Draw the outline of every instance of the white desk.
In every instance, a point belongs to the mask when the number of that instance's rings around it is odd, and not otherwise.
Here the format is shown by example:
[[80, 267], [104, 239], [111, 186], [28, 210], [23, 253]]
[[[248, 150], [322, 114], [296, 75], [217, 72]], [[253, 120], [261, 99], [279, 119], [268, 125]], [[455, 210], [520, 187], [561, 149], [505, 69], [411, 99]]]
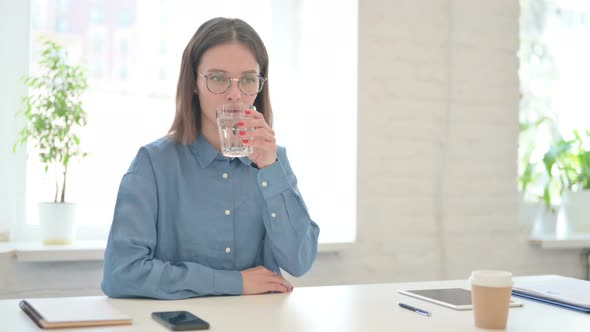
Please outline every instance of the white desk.
[[[219, 297], [199, 298], [177, 301], [163, 301], [139, 299], [111, 299], [112, 304], [134, 318], [133, 325], [128, 326], [61, 330], [66, 332], [85, 331], [169, 331], [151, 319], [150, 314], [155, 311], [187, 310], [211, 323], [211, 331], [269, 331], [276, 332], [305, 331], [337, 332], [356, 331], [454, 331], [483, 331], [474, 327], [471, 311], [457, 311], [398, 294], [396, 288], [467, 287], [467, 280], [432, 282], [296, 288], [291, 294], [275, 294], [251, 296]], [[590, 331], [590, 315], [529, 301], [522, 300], [526, 304], [521, 308], [511, 308], [507, 331], [568, 331]], [[18, 299], [0, 301], [0, 331], [40, 331], [37, 327], [18, 307]], [[396, 306], [399, 300], [433, 312], [430, 318]]]

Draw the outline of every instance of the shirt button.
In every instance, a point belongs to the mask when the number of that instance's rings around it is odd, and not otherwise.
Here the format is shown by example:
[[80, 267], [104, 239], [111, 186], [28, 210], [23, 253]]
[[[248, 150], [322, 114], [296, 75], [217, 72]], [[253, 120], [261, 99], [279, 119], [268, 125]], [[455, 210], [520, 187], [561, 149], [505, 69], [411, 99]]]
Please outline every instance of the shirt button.
[[268, 183], [266, 181], [262, 181], [261, 184], [262, 187], [267, 187]]
[[228, 178], [228, 174], [227, 173], [223, 173], [222, 176], [225, 180], [226, 179]]
[[232, 212], [228, 209], [226, 210], [225, 211], [225, 215], [228, 215], [228, 217], [231, 213]]
[[276, 218], [277, 214], [276, 216], [276, 213], [272, 212], [274, 213], [271, 213], [271, 217], [274, 218]]
[[225, 250], [225, 252], [229, 254], [231, 252], [231, 248], [227, 247]]

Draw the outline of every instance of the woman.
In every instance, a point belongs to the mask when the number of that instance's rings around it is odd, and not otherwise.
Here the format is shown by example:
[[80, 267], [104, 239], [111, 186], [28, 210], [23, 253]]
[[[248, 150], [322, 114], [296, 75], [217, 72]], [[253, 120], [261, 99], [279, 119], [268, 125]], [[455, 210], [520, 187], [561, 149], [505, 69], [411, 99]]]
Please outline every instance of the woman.
[[[257, 33], [246, 23], [238, 19], [215, 18], [203, 24], [191, 39], [183, 53], [176, 102], [176, 114], [168, 136], [141, 148], [121, 182], [106, 251], [102, 290], [110, 297], [147, 297], [163, 299], [177, 299], [208, 295], [257, 294], [271, 292], [290, 292], [294, 287], [279, 274], [281, 268], [294, 276], [301, 276], [309, 270], [317, 255], [318, 226], [311, 220], [299, 191], [284, 148], [276, 146], [274, 132], [271, 128], [272, 116], [268, 86], [265, 82], [268, 72], [268, 56], [264, 45]], [[244, 124], [244, 128], [254, 128], [245, 142], [254, 149], [248, 157], [227, 159], [220, 152], [220, 139], [217, 129], [215, 113], [217, 106], [228, 102], [255, 105], [257, 110], [245, 111], [249, 119]]]

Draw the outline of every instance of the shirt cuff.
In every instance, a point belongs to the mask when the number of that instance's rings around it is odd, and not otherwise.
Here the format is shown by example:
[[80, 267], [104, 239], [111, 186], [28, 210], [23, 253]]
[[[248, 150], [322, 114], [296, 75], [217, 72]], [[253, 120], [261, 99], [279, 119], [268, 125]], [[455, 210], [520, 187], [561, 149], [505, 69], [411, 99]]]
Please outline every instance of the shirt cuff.
[[243, 291], [242, 277], [240, 271], [214, 270], [214, 294], [233, 295], [242, 295]]
[[280, 161], [276, 161], [276, 162], [264, 168], [258, 172], [257, 177], [258, 186], [260, 189], [264, 198], [269, 199], [290, 189], [290, 185], [287, 177]]

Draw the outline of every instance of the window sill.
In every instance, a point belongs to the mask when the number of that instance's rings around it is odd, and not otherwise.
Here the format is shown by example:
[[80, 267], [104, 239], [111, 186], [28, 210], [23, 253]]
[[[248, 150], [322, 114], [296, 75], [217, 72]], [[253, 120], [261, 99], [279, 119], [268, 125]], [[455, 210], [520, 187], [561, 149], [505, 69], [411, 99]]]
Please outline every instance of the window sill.
[[[36, 242], [10, 242], [0, 243], [0, 255], [13, 255], [17, 262], [63, 262], [86, 261], [103, 261], [106, 242], [102, 241], [78, 241], [70, 245], [46, 245]], [[343, 250], [352, 248], [355, 243], [321, 243], [318, 249], [319, 254], [336, 254]]]
[[545, 234], [543, 235], [535, 235], [530, 237], [529, 243], [539, 246], [544, 249], [571, 249], [590, 248], [590, 234], [574, 234], [562, 236], [558, 236], [554, 234]]
[[102, 261], [104, 256], [104, 251], [107, 243], [103, 241], [80, 241], [70, 245], [46, 245], [36, 242], [8, 242], [0, 244], [0, 254], [9, 254], [15, 257], [17, 262], [60, 262], [83, 261]]

